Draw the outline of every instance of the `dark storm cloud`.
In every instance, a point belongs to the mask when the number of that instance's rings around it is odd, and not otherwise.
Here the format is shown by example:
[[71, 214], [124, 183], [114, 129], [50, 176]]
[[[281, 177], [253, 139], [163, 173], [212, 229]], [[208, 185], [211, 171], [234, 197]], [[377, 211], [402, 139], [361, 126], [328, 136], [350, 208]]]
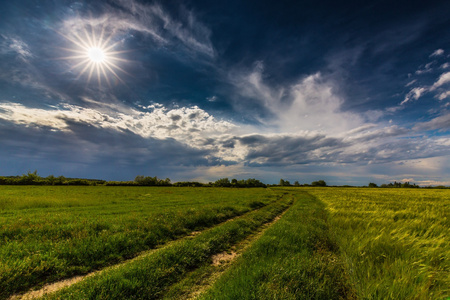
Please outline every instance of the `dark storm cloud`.
[[[112, 130], [101, 130], [87, 124], [69, 123], [70, 132], [53, 131], [48, 128], [13, 126], [0, 122], [0, 137], [2, 141], [1, 154], [2, 165], [10, 165], [12, 160], [26, 170], [42, 170], [39, 172], [50, 172], [55, 173], [58, 169], [60, 173], [66, 176], [79, 176], [83, 177], [102, 176], [109, 177], [112, 173], [116, 179], [127, 180], [138, 174], [152, 174], [156, 171], [159, 176], [170, 176], [163, 170], [179, 166], [200, 166], [210, 163], [204, 157], [208, 152], [191, 148], [174, 140], [163, 140], [143, 138], [130, 132], [119, 132]], [[82, 172], [72, 170], [77, 164]], [[6, 127], [8, 131], [2, 129]], [[47, 165], [51, 166], [51, 170]]]

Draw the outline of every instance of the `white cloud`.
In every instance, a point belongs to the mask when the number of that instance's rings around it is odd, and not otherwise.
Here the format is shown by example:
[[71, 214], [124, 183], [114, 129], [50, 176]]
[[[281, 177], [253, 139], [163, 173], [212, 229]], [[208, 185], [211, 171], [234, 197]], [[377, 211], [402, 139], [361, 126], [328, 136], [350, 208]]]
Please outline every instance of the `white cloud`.
[[418, 123], [414, 126], [414, 130], [420, 131], [427, 130], [450, 130], [450, 113], [447, 112], [447, 113], [433, 119], [429, 121], [425, 122]]
[[205, 98], [210, 102], [215, 102], [218, 98], [218, 97], [214, 95], [214, 96], [209, 97]]
[[[260, 121], [266, 125], [278, 128], [279, 132], [294, 133], [305, 131], [318, 131], [328, 133], [339, 133], [359, 126], [363, 123], [363, 118], [355, 113], [344, 112], [340, 109], [344, 99], [336, 93], [336, 85], [333, 81], [326, 79], [319, 73], [307, 76], [299, 80], [294, 84], [290, 86], [286, 86], [272, 87], [265, 83], [263, 73], [263, 66], [262, 62], [258, 62], [254, 70], [248, 73], [242, 72], [238, 74], [234, 73], [230, 76], [232, 82], [236, 87], [239, 94], [254, 101], [251, 105], [257, 104], [263, 107], [273, 115], [271, 119], [266, 118]], [[241, 100], [236, 105], [246, 105]]]
[[402, 105], [406, 103], [412, 99], [417, 100], [425, 93], [428, 91], [428, 88], [424, 87], [418, 87], [414, 88], [406, 95], [404, 100], [399, 104]]
[[[131, 0], [115, 0], [116, 7], [110, 6], [104, 6], [104, 13], [99, 17], [83, 17], [79, 16], [65, 20], [60, 33], [66, 37], [71, 38], [75, 33], [83, 37], [86, 31], [96, 30], [99, 37], [103, 30], [104, 37], [113, 36], [120, 34], [127, 37], [132, 37], [133, 31], [141, 33], [152, 38], [156, 46], [175, 44], [184, 46], [184, 50], [194, 54], [202, 54], [212, 57], [216, 54], [210, 40], [211, 33], [209, 29], [197, 20], [194, 13], [186, 10], [182, 11], [178, 20], [174, 19], [160, 4], [146, 4]], [[116, 9], [118, 5], [122, 9]]]
[[450, 90], [448, 91], [446, 91], [441, 93], [437, 95], [436, 94], [436, 98], [440, 99], [438, 100], [443, 100], [450, 97]]
[[[205, 54], [212, 57], [215, 53], [212, 44], [210, 40], [211, 32], [206, 26], [198, 22], [193, 12], [186, 10], [181, 11], [181, 17], [182, 21], [175, 20], [170, 14], [165, 11], [161, 5], [157, 4], [143, 4], [133, 0], [117, 0], [116, 2], [131, 14], [126, 15], [126, 20], [130, 22], [136, 22], [143, 28], [160, 37], [165, 36], [168, 32], [170, 36], [177, 38], [188, 48], [196, 52]], [[120, 15], [122, 20], [124, 15]]]
[[450, 64], [447, 62], [443, 64], [439, 67], [442, 69], [446, 69], [450, 67]]
[[108, 112], [67, 104], [49, 109], [30, 108], [17, 103], [2, 103], [0, 107], [0, 118], [14, 123], [28, 126], [47, 127], [57, 130], [71, 132], [71, 123], [84, 124], [104, 129], [109, 129], [121, 132], [129, 131], [145, 138], [167, 139], [171, 138], [195, 148], [203, 148], [204, 137], [216, 137], [230, 132], [237, 127], [229, 122], [217, 120], [206, 112], [196, 106], [173, 109], [168, 109], [160, 105], [149, 106], [150, 112], [139, 111], [132, 109], [127, 113], [109, 111]]
[[428, 65], [427, 63], [423, 69], [416, 70], [415, 74], [419, 75], [429, 73], [433, 71], [433, 69], [431, 67], [432, 63], [428, 63]]
[[439, 56], [444, 54], [444, 50], [442, 49], [438, 49], [434, 51], [430, 56], [430, 57]]
[[291, 87], [289, 93], [291, 102], [284, 106], [279, 107], [278, 114], [283, 128], [288, 131], [307, 130], [317, 130], [332, 134], [342, 133], [343, 132], [359, 126], [363, 123], [363, 119], [358, 115], [354, 113], [341, 111], [341, 106], [345, 100], [335, 92], [335, 84], [323, 78], [320, 72], [306, 77], [298, 83]]
[[450, 72], [446, 72], [448, 73], [443, 73], [435, 83], [431, 86], [430, 90], [433, 91], [442, 86], [450, 82]]
[[[411, 131], [394, 125], [386, 126], [367, 124], [336, 134], [331, 131], [327, 133], [323, 132], [303, 130], [294, 132], [277, 132], [277, 127], [267, 127], [267, 133], [251, 133], [251, 127], [243, 128], [229, 122], [218, 120], [198, 107], [185, 107], [169, 109], [159, 104], [150, 105], [144, 108], [149, 111], [142, 111], [131, 108], [124, 112], [108, 107], [95, 109], [66, 104], [47, 109], [27, 107], [17, 103], [1, 103], [0, 108], [0, 119], [28, 127], [37, 127], [43, 130], [59, 131], [69, 134], [75, 133], [80, 126], [90, 126], [92, 130], [96, 129], [127, 134], [134, 134], [145, 139], [156, 139], [167, 142], [176, 141], [196, 150], [202, 151], [202, 157], [214, 163], [221, 162], [267, 166], [311, 165], [318, 164], [326, 165], [347, 164], [377, 164], [415, 158], [430, 157], [447, 153], [450, 145], [450, 138], [430, 138], [426, 139], [410, 136]], [[450, 128], [450, 115], [445, 115], [425, 123], [415, 125], [413, 133], [422, 130]], [[210, 170], [218, 176], [222, 169], [234, 170], [238, 173], [239, 169], [220, 167]], [[401, 138], [409, 135], [409, 139]]]
[[27, 43], [23, 41], [20, 37], [15, 36], [13, 37], [2, 35], [0, 35], [3, 40], [3, 41], [0, 45], [0, 53], [3, 54], [12, 53], [16, 54], [19, 59], [25, 62], [27, 62], [29, 58], [33, 57], [33, 55]]
[[412, 85], [417, 82], [417, 79], [415, 79], [411, 81], [406, 84], [405, 86], [408, 87]]

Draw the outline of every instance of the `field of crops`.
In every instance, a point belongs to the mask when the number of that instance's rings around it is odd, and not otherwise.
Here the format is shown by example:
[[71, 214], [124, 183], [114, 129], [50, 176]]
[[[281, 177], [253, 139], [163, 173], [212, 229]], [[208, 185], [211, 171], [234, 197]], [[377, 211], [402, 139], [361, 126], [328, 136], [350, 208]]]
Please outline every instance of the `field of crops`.
[[28, 186], [0, 186], [0, 299], [7, 299], [15, 295], [75, 276], [89, 274], [86, 278], [43, 296], [47, 299], [343, 299], [445, 299], [450, 296], [450, 226], [449, 222], [450, 190], [334, 188], [256, 188], [252, 189], [220, 188]]
[[324, 188], [320, 189], [308, 189], [309, 193], [327, 205], [329, 225], [338, 244], [357, 292], [358, 298], [365, 299], [448, 299], [450, 295], [450, 190], [396, 189], [367, 189], [349, 188], [333, 189]]

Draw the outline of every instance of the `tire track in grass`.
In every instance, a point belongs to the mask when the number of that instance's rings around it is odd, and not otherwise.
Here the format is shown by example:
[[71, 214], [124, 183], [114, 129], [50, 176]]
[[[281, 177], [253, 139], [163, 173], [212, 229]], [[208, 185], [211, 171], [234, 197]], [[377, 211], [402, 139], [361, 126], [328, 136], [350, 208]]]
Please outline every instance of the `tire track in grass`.
[[[0, 300], [8, 299], [12, 295], [26, 292], [31, 289], [38, 289], [47, 284], [92, 272], [134, 257], [139, 253], [185, 236], [193, 230], [202, 230], [221, 223], [227, 219], [240, 215], [279, 199], [281, 193], [270, 191], [243, 192], [236, 189], [192, 189], [191, 193], [197, 195], [197, 199], [185, 195], [183, 188], [177, 188], [177, 192], [165, 201], [153, 199], [149, 201], [133, 201], [130, 197], [118, 196], [118, 202], [108, 200], [105, 207], [98, 205], [92, 210], [88, 202], [77, 192], [72, 194], [81, 205], [70, 212], [64, 205], [70, 205], [63, 201], [58, 209], [41, 207], [33, 208], [33, 212], [23, 214], [19, 211], [12, 209], [11, 217], [5, 219], [1, 218], [0, 224], [6, 219], [8, 226], [0, 226], [0, 240], [4, 241], [0, 247]], [[110, 193], [112, 199], [116, 199], [116, 194]], [[48, 215], [52, 210], [59, 213]], [[95, 191], [90, 193], [91, 198], [95, 195]], [[251, 197], [257, 194], [261, 197]]]
[[285, 197], [279, 200], [251, 213], [210, 229], [192, 238], [174, 242], [170, 245], [138, 260], [127, 264], [118, 268], [114, 268], [90, 277], [72, 286], [46, 296], [45, 299], [160, 299], [172, 284], [176, 283], [190, 271], [198, 267], [210, 259], [212, 255], [219, 253], [229, 248], [234, 244], [240, 242], [262, 225], [270, 221], [290, 206], [292, 202]]
[[210, 262], [208, 262], [202, 266], [186, 275], [184, 279], [172, 286], [162, 299], [175, 299], [179, 300], [190, 299], [194, 299], [211, 287], [214, 283], [223, 273], [227, 271], [232, 264], [237, 259], [257, 240], [272, 226], [282, 218], [285, 213], [289, 210], [289, 208], [278, 215], [271, 221], [263, 225], [253, 234], [244, 240], [233, 246], [229, 249], [223, 252], [213, 255]]
[[152, 255], [156, 252], [160, 251], [164, 251], [164, 249], [174, 244], [182, 242], [189, 239], [193, 239], [204, 232], [214, 229], [215, 227], [222, 226], [235, 220], [246, 216], [246, 215], [254, 213], [266, 207], [266, 206], [280, 202], [280, 199], [269, 204], [252, 210], [239, 216], [236, 216], [214, 226], [201, 231], [194, 231], [184, 237], [166, 243], [158, 246], [154, 249], [144, 251], [133, 258], [124, 261], [118, 264], [106, 267], [106, 268], [92, 272], [88, 274], [74, 277], [46, 285], [38, 290], [32, 290], [24, 294], [19, 294], [11, 296], [8, 300], [26, 300], [39, 298], [51, 293], [54, 293], [64, 288], [69, 287], [79, 282], [91, 277], [100, 275], [106, 272], [111, 272], [115, 269], [123, 267], [127, 265], [146, 258], [147, 256]]
[[[138, 254], [134, 257], [126, 260], [114, 265], [109, 266], [105, 268], [83, 275], [76, 276], [56, 282], [48, 284], [37, 290], [31, 290], [23, 294], [17, 294], [12, 296], [7, 300], [30, 300], [42, 297], [47, 294], [53, 293], [77, 283], [89, 277], [106, 271], [110, 269], [119, 267], [127, 264], [131, 262], [142, 258], [156, 251], [163, 249], [173, 243], [181, 240], [191, 238], [197, 235], [202, 233], [204, 231], [193, 231], [188, 235], [172, 241], [167, 242], [164, 244], [158, 245], [156, 248], [144, 251]], [[218, 226], [224, 223], [231, 221], [241, 216], [236, 216], [216, 225]], [[210, 229], [209, 227], [204, 230]]]

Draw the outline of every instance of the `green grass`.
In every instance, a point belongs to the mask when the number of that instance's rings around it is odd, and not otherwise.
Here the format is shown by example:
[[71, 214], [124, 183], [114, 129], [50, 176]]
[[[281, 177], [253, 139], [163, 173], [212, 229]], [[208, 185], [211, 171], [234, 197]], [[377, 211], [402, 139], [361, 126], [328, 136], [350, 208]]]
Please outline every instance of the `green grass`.
[[277, 193], [266, 189], [231, 189], [128, 187], [63, 187], [41, 186], [0, 186], [0, 300], [12, 294], [78, 274], [83, 274], [132, 257], [143, 251], [185, 235], [191, 232], [209, 227], [269, 203], [280, 197]]
[[218, 280], [200, 299], [327, 299], [354, 299], [354, 293], [343, 263], [338, 255], [338, 247], [330, 236], [324, 204], [307, 194], [295, 191], [297, 199], [295, 203], [283, 217], [263, 234]]
[[448, 299], [450, 295], [450, 190], [386, 189], [328, 188], [306, 190], [327, 204], [330, 226], [342, 253], [357, 291], [358, 298], [365, 299]]
[[[335, 188], [281, 188], [257, 189], [143, 187], [0, 186], [0, 299], [65, 278], [113, 265], [149, 249], [158, 248], [147, 255], [87, 278], [81, 282], [46, 298], [53, 299], [158, 299], [166, 297], [172, 299], [190, 294], [192, 287], [211, 282], [206, 278], [216, 272], [211, 265], [211, 257], [243, 241], [284, 210], [293, 198], [293, 204], [280, 220], [270, 227], [226, 270], [212, 287], [201, 295], [201, 299], [450, 299], [450, 190]], [[192, 237], [186, 237], [191, 231], [204, 231]]]
[[193, 238], [176, 241], [171, 244], [148, 255], [117, 268], [110, 269], [88, 278], [78, 284], [73, 285], [54, 294], [47, 296], [47, 299], [160, 299], [171, 285], [180, 280], [186, 273], [210, 260], [212, 255], [225, 250], [248, 236], [264, 223], [268, 222], [288, 207], [292, 201], [287, 196], [283, 199], [240, 217], [208, 230]]

